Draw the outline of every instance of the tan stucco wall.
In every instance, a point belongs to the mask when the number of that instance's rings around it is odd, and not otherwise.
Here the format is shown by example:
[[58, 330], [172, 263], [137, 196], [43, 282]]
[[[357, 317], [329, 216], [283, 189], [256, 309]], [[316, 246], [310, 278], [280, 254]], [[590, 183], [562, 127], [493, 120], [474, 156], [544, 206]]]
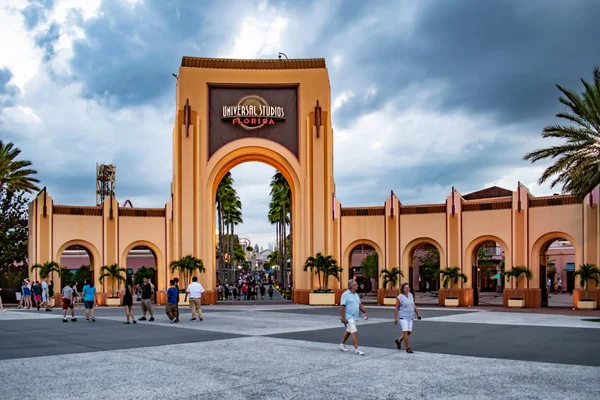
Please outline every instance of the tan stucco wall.
[[[470, 279], [473, 253], [484, 240], [499, 241], [504, 248], [507, 266], [523, 264], [532, 270], [534, 277], [528, 285], [533, 289], [539, 286], [539, 253], [550, 240], [561, 238], [573, 241], [576, 267], [585, 262], [598, 263], [600, 256], [598, 188], [580, 204], [568, 196], [537, 199], [520, 183], [510, 198], [467, 201], [453, 188], [442, 204], [404, 206], [392, 192], [380, 207], [357, 207], [351, 212], [336, 199], [333, 169], [333, 131], [331, 126], [330, 89], [327, 69], [230, 69], [180, 67], [177, 86], [177, 109], [173, 130], [173, 180], [170, 193], [165, 193], [166, 206], [160, 217], [137, 216], [133, 217], [119, 216], [119, 205], [116, 199], [107, 199], [100, 208], [77, 206], [72, 215], [53, 214], [53, 199], [45, 190], [39, 193], [29, 207], [29, 265], [59, 259], [61, 248], [69, 243], [87, 245], [92, 254], [95, 272], [102, 266], [117, 262], [124, 268], [127, 250], [136, 245], [146, 245], [156, 252], [159, 290], [165, 290], [166, 280], [173, 275], [166, 269], [171, 261], [190, 254], [203, 259], [207, 273], [200, 275], [200, 281], [211, 292], [215, 287], [215, 191], [220, 179], [229, 170], [242, 162], [257, 161], [271, 165], [282, 172], [292, 187], [292, 217], [294, 290], [309, 291], [317, 286], [317, 279], [302, 268], [306, 258], [319, 252], [336, 257], [343, 268], [341, 282], [330, 281], [330, 287], [344, 287], [348, 278], [351, 252], [358, 244], [370, 244], [380, 255], [380, 269], [400, 267], [407, 278], [412, 251], [420, 244], [431, 243], [440, 250], [442, 268], [457, 265]], [[264, 139], [250, 137], [236, 140], [222, 147], [208, 159], [208, 83], [298, 86], [298, 114], [299, 154], [298, 158], [280, 144]], [[317, 100], [322, 108], [323, 121], [318, 133], [314, 125], [314, 110]], [[188, 99], [191, 107], [189, 135], [185, 134], [183, 106]], [[503, 208], [490, 210], [492, 203], [503, 202]], [[94, 208], [94, 216], [75, 215]], [[529, 206], [534, 199], [537, 206]]]

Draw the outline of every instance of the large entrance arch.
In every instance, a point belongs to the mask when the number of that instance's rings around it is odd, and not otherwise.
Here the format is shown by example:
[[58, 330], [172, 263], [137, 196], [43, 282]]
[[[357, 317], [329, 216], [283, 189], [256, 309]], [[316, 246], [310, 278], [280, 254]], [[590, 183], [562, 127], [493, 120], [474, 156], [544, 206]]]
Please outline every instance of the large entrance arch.
[[292, 268], [293, 279], [292, 300], [297, 303], [308, 303], [309, 293], [316, 285], [312, 275], [302, 268], [305, 259], [319, 252], [339, 258], [334, 246], [334, 210], [335, 187], [333, 179], [333, 133], [331, 128], [329, 80], [324, 60], [314, 60], [307, 62], [274, 64], [255, 61], [232, 60], [226, 65], [184, 58], [178, 76], [178, 110], [173, 137], [172, 234], [171, 250], [167, 260], [175, 260], [188, 254], [203, 259], [206, 272], [198, 277], [207, 290], [205, 299], [210, 303], [216, 303], [216, 259], [217, 235], [215, 201], [216, 190], [223, 176], [234, 167], [245, 162], [262, 162], [280, 171], [289, 184], [291, 192]]

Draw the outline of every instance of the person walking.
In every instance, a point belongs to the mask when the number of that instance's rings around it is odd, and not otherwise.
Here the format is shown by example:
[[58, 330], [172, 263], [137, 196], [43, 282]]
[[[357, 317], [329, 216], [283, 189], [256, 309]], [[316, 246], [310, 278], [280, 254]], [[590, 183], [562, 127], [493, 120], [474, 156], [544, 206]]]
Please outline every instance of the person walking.
[[562, 293], [562, 280], [560, 277], [558, 280], [558, 293]]
[[84, 281], [83, 292], [83, 298], [86, 318], [86, 322], [90, 322], [90, 314], [91, 316], [91, 321], [96, 323], [95, 319], [94, 308], [96, 288], [94, 285], [93, 280], [90, 279], [89, 281]]
[[[0, 295], [0, 308], [1, 312], [5, 312], [6, 311], [3, 307], [2, 299]], [[0, 291], [2, 290], [0, 287]]]
[[32, 287], [33, 299], [35, 306], [39, 312], [40, 306], [42, 302], [42, 287], [39, 281], [36, 281], [33, 285]]
[[45, 305], [46, 311], [47, 312], [53, 311], [52, 310], [52, 305], [50, 299], [50, 293], [49, 289], [50, 289], [48, 282], [48, 277], [44, 278], [41, 285], [42, 287], [42, 305]]
[[154, 318], [152, 306], [152, 295], [154, 290], [154, 286], [148, 277], [143, 277], [141, 304], [143, 316], [138, 320], [142, 321], [146, 321], [146, 314], [147, 312], [151, 315], [149, 321], [154, 321]]
[[261, 283], [259, 291], [260, 289], [261, 300], [262, 300], [266, 299], [264, 298], [266, 291], [265, 287]]
[[63, 318], [63, 322], [68, 322], [67, 317], [67, 310], [70, 309], [71, 311], [71, 321], [76, 322], [74, 306], [73, 301], [73, 289], [69, 284], [65, 284], [65, 285], [62, 291], [62, 300]]
[[[124, 289], [121, 290], [121, 294], [123, 294], [123, 304], [125, 311], [126, 316], [126, 320], [123, 324], [130, 324], [130, 317], [134, 325], [136, 322], [134, 315], [132, 305], [133, 307], [133, 293], [134, 289], [132, 279], [128, 276], [126, 279]], [[145, 280], [148, 278], [144, 278]], [[142, 307], [143, 309], [143, 302]], [[150, 319], [153, 320], [153, 318]]]
[[402, 336], [396, 339], [395, 342], [398, 349], [401, 350], [401, 345], [403, 341], [406, 347], [406, 353], [413, 353], [409, 343], [409, 336], [412, 332], [412, 328], [415, 313], [420, 321], [421, 317], [416, 305], [408, 283], [403, 283], [401, 287], [400, 292], [396, 300], [394, 315], [395, 315], [394, 322], [397, 326], [399, 322], [402, 330]]
[[350, 350], [345, 345], [348, 338], [351, 337], [354, 347], [354, 354], [363, 356], [365, 353], [359, 349], [358, 338], [358, 334], [356, 324], [359, 318], [359, 312], [363, 312], [365, 320], [369, 319], [367, 313], [361, 302], [360, 298], [357, 292], [358, 286], [357, 282], [352, 278], [348, 283], [348, 290], [343, 293], [340, 302], [340, 309], [341, 321], [346, 326], [346, 330], [343, 336], [339, 346], [340, 351], [346, 352]]
[[269, 286], [268, 293], [270, 300], [274, 299], [273, 298], [274, 289], [273, 288], [273, 284], [272, 284]]
[[176, 286], [175, 280], [171, 279], [170, 282], [170, 286], [167, 291], [167, 305], [165, 310], [168, 317], [171, 323], [175, 323], [179, 322], [178, 307], [179, 290]]
[[198, 278], [194, 276], [192, 279], [192, 283], [187, 287], [186, 291], [185, 300], [187, 300], [189, 294], [189, 302], [192, 314], [191, 322], [198, 319], [203, 322], [203, 318], [201, 306], [201, 297], [205, 290], [202, 285], [198, 282]]

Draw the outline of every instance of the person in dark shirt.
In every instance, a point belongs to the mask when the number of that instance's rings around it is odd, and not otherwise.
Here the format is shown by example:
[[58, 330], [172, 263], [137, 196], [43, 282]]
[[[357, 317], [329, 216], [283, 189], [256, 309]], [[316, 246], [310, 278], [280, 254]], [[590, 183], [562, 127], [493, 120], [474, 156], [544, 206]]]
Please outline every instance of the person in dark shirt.
[[179, 298], [179, 290], [177, 289], [175, 280], [170, 280], [170, 286], [167, 292], [167, 300], [166, 313], [171, 323], [175, 323], [179, 322], [178, 302]]
[[42, 299], [42, 287], [38, 280], [36, 281], [32, 287], [33, 296], [34, 302], [38, 311], [40, 310], [40, 306]]
[[142, 298], [141, 303], [143, 316], [138, 320], [142, 321], [146, 321], [146, 313], [149, 312], [150, 316], [149, 321], [154, 321], [154, 318], [152, 306], [152, 294], [154, 290], [154, 286], [148, 277], [144, 277], [142, 287]]

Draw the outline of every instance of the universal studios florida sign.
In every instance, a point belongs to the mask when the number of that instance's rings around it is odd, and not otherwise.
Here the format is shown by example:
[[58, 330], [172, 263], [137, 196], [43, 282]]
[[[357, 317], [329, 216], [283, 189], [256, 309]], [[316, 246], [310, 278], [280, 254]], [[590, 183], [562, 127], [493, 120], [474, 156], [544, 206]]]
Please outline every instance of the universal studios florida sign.
[[271, 106], [261, 97], [253, 95], [242, 97], [236, 106], [223, 106], [222, 120], [230, 121], [234, 125], [238, 125], [247, 130], [251, 130], [260, 128], [266, 125], [275, 125], [276, 121], [285, 121], [285, 114], [284, 107], [275, 106]]

